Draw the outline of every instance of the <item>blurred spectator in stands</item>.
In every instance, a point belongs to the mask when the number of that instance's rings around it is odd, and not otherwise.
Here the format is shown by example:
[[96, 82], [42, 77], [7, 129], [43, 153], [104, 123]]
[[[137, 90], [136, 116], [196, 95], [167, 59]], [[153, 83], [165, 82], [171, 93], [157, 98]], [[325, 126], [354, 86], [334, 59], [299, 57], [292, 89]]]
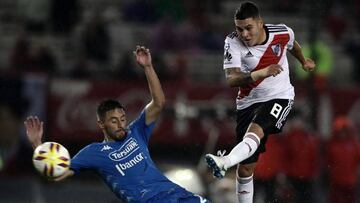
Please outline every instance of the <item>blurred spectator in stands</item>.
[[310, 74], [314, 74], [314, 88], [319, 91], [322, 91], [327, 88], [328, 84], [328, 80], [333, 70], [333, 58], [334, 58], [332, 50], [328, 45], [320, 40], [312, 39], [310, 44], [303, 44], [302, 48], [304, 56], [310, 58], [316, 59], [317, 67], [315, 71], [310, 73], [308, 72], [302, 71], [299, 63], [295, 71], [296, 78], [298, 81], [302, 81], [307, 83], [310, 78]]
[[88, 22], [87, 21], [80, 33], [80, 57], [85, 57], [87, 61], [87, 69], [92, 77], [98, 79], [103, 79], [109, 77], [111, 72], [110, 68], [112, 43], [111, 39], [107, 25], [108, 25], [100, 11], [95, 11], [90, 18]]
[[171, 69], [166, 65], [164, 60], [162, 56], [163, 55], [158, 54], [154, 52], [153, 53], [152, 58], [153, 64], [155, 64], [157, 68], [156, 70], [159, 78], [160, 80], [165, 82], [166, 81], [171, 81], [175, 80], [180, 76], [176, 73], [171, 72]]
[[25, 33], [19, 35], [15, 42], [15, 44], [12, 50], [11, 51], [9, 60], [10, 70], [21, 71], [26, 69], [26, 67], [30, 65], [31, 61], [30, 51], [31, 43], [29, 39], [27, 38]]
[[335, 1], [330, 9], [330, 10], [327, 16], [326, 23], [327, 28], [331, 35], [335, 41], [339, 41], [343, 39], [343, 36], [348, 26], [348, 21], [345, 17], [345, 10], [342, 2], [337, 2]]
[[[173, 60], [168, 62], [170, 64], [166, 64], [162, 55], [158, 54], [154, 52], [152, 55], [152, 62], [157, 66], [156, 70], [160, 79], [165, 82], [167, 81], [171, 81], [175, 82], [181, 79], [182, 75], [181, 70], [183, 70], [183, 67], [177, 67], [183, 65], [176, 54]], [[131, 68], [131, 67], [135, 66], [133, 58], [133, 54], [124, 53], [122, 57], [121, 56], [119, 62], [116, 66], [116, 71], [114, 79], [127, 80], [138, 80], [142, 78], [143, 74], [135, 69]]]
[[51, 50], [46, 44], [38, 44], [34, 45], [30, 40], [25, 37], [25, 34], [21, 34], [15, 43], [15, 45], [10, 55], [10, 60], [9, 64], [11, 69], [13, 69], [17, 72], [38, 72], [52, 74], [56, 69], [56, 59]]
[[27, 71], [38, 72], [49, 73], [47, 74], [52, 74], [56, 71], [57, 65], [56, 59], [50, 48], [45, 44], [37, 44], [32, 47], [30, 52], [31, 62], [30, 66], [25, 70]]
[[316, 202], [315, 198], [316, 194], [314, 188], [314, 184], [319, 175], [320, 163], [320, 141], [318, 137], [317, 137], [307, 129], [304, 119], [297, 117], [289, 122], [289, 130], [286, 134], [284, 138], [285, 148], [284, 158], [285, 168], [285, 173], [288, 179], [294, 190], [293, 202], [300, 203], [304, 202], [309, 203]]
[[80, 55], [76, 61], [72, 69], [71, 68], [70, 76], [75, 79], [86, 79], [90, 77], [91, 77], [91, 75], [87, 67], [88, 67], [88, 63], [85, 57], [81, 57]]
[[87, 59], [90, 59], [98, 62], [105, 63], [109, 62], [110, 56], [111, 46], [110, 48], [111, 41], [110, 36], [107, 29], [107, 25], [102, 16], [100, 12], [96, 12], [86, 24], [84, 30], [82, 30], [82, 42], [83, 50]]
[[199, 46], [199, 42], [200, 32], [199, 27], [198, 27], [192, 22], [188, 19], [177, 26], [176, 32], [178, 37], [179, 45], [178, 50], [185, 52], [192, 53], [197, 53], [201, 52], [201, 50]]
[[[56, 32], [57, 33], [62, 33], [66, 34], [71, 33], [74, 27], [80, 19], [81, 15], [80, 5], [78, 0], [52, 0], [52, 5], [50, 10], [51, 14], [52, 30]], [[51, 0], [47, 0], [45, 1], [49, 1]]]
[[277, 11], [279, 11], [283, 13], [290, 14], [297, 14], [300, 9], [302, 4], [302, 0], [300, 0], [296, 1], [296, 5], [293, 1], [289, 0], [277, 0], [274, 2], [275, 1], [270, 2], [272, 3], [274, 7], [273, 9]]
[[151, 46], [154, 51], [158, 53], [177, 50], [180, 45], [180, 44], [184, 42], [179, 40], [178, 37], [177, 33], [175, 29], [175, 23], [170, 16], [165, 16], [160, 22], [155, 25], [155, 27], [150, 34], [152, 46]]
[[205, 7], [207, 13], [211, 13], [212, 15], [215, 14], [221, 14], [222, 10], [222, 2], [217, 0], [197, 0], [203, 2], [203, 4], [202, 5], [206, 7], [206, 9]]
[[342, 116], [336, 118], [333, 124], [332, 135], [326, 146], [326, 169], [328, 173], [329, 187], [329, 203], [351, 203], [360, 202], [357, 198], [358, 174], [360, 167], [360, 143], [359, 138], [353, 127], [351, 121], [347, 118]]
[[355, 0], [354, 4], [355, 12], [354, 10], [355, 16], [353, 19], [356, 20], [355, 28], [357, 28], [357, 31], [360, 31], [360, 0]]
[[352, 79], [355, 83], [359, 83], [360, 81], [360, 42], [354, 39], [352, 39], [345, 44], [345, 49], [346, 53], [350, 56], [353, 61], [354, 66], [353, 64], [352, 74], [351, 74], [353, 78]]
[[144, 75], [140, 73], [142, 72], [138, 72], [139, 69], [134, 69], [133, 67], [137, 64], [134, 64], [133, 56], [132, 52], [130, 55], [127, 51], [126, 53], [124, 52], [116, 66], [116, 70], [115, 78], [116, 78], [122, 81], [133, 80], [137, 80], [142, 78], [143, 76]]
[[[174, 23], [178, 23], [183, 21], [187, 13], [186, 12], [184, 6], [186, 3], [185, 1], [177, 0], [167, 1], [169, 0], [155, 0], [156, 14], [158, 19], [169, 18], [171, 18]], [[195, 2], [193, 1], [186, 1], [189, 2]]]
[[184, 1], [184, 5], [187, 15], [183, 22], [178, 25], [177, 29], [177, 33], [180, 44], [179, 50], [184, 51], [191, 53], [195, 53], [202, 52], [200, 46], [200, 42], [201, 32], [205, 24], [207, 24], [208, 16], [204, 13], [204, 9], [201, 4], [201, 2], [195, 1]]
[[215, 32], [214, 26], [208, 21], [210, 20], [205, 20], [203, 25], [201, 31], [199, 38], [200, 41], [199, 41], [201, 48], [207, 51], [217, 51], [222, 50], [223, 44], [223, 36]]
[[143, 24], [148, 23], [152, 23], [156, 22], [157, 18], [156, 13], [156, 9], [153, 1], [145, 0], [129, 0], [131, 1], [127, 1], [123, 2], [122, 10], [121, 13], [123, 14], [122, 19], [123, 21], [128, 22], [134, 22]]
[[254, 200], [262, 202], [278, 202], [280, 198], [278, 192], [276, 191], [277, 179], [278, 175], [283, 171], [283, 166], [284, 162], [283, 157], [284, 157], [284, 153], [282, 141], [280, 135], [275, 136], [268, 136], [267, 140], [266, 149], [266, 153], [261, 154], [254, 174], [256, 178], [255, 179], [254, 189], [255, 193]]
[[[211, 13], [207, 12], [208, 7], [203, 5], [203, 1], [197, 1], [185, 1], [184, 5], [187, 13], [186, 21], [183, 24], [183, 26], [180, 26], [179, 33], [183, 36], [179, 36], [185, 39], [187, 38], [190, 40], [184, 50], [198, 49], [197, 48], [203, 49], [209, 51], [221, 50], [223, 46], [223, 36], [217, 32], [214, 31], [214, 28], [210, 18]], [[184, 46], [184, 42], [182, 38], [181, 40], [182, 44], [180, 44]], [[187, 28], [191, 32], [187, 33]]]
[[[223, 36], [219, 32], [215, 32], [214, 27], [210, 18], [212, 14], [209, 10], [211, 5], [207, 5], [205, 6], [203, 1], [197, 1], [184, 1], [184, 8], [187, 14], [184, 19], [184, 20], [180, 25], [177, 30], [181, 44], [181, 49], [187, 51], [198, 51], [202, 49], [209, 51], [220, 50], [223, 46]], [[212, 3], [212, 0], [208, 0], [208, 3], [216, 7], [216, 3]]]
[[0, 76], [0, 127], [1, 131], [0, 140], [0, 176], [8, 176], [26, 172], [32, 169], [31, 164], [31, 151], [30, 154], [20, 141], [20, 132], [19, 130], [23, 124], [23, 116], [29, 106], [28, 101], [23, 95], [23, 84], [21, 80], [17, 77], [8, 77], [10, 76], [2, 77]]
[[186, 56], [183, 52], [179, 51], [179, 52], [174, 53], [174, 55], [171, 59], [166, 61], [166, 77], [168, 77], [168, 80], [174, 82], [179, 83], [179, 85], [185, 85], [189, 83], [191, 79], [190, 78], [188, 74], [188, 62]]
[[24, 18], [26, 30], [32, 32], [43, 33], [47, 28], [47, 24], [49, 20], [51, 1], [47, 0], [19, 0], [17, 5], [18, 5], [19, 14]]

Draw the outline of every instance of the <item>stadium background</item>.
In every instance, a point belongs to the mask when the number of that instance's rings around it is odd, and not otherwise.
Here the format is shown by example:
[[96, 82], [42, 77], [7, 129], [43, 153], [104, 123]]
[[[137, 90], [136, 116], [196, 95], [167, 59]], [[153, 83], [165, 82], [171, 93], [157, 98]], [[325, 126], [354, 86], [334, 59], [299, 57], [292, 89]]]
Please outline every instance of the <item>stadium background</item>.
[[[97, 102], [108, 97], [117, 98], [126, 106], [129, 118], [134, 118], [149, 97], [143, 72], [133, 62], [132, 51], [136, 45], [143, 44], [151, 49], [155, 67], [163, 85], [167, 100], [167, 106], [158, 123], [150, 145], [153, 158], [161, 169], [194, 192], [201, 193], [216, 202], [235, 202], [233, 171], [229, 171], [229, 179], [215, 182], [203, 164], [202, 157], [205, 152], [214, 152], [219, 149], [231, 149], [233, 142], [235, 98], [237, 91], [226, 86], [222, 69], [223, 41], [226, 35], [233, 31], [233, 14], [240, 1], [192, 0], [125, 0], [121, 1], [99, 0], [0, 0], [0, 160], [0, 202], [119, 202], [100, 179], [88, 172], [60, 183], [51, 183], [38, 176], [31, 165], [32, 151], [25, 137], [23, 122], [26, 115], [38, 115], [45, 123], [45, 140], [57, 141], [67, 146], [72, 156], [82, 147], [93, 141], [101, 141], [100, 133], [96, 129], [95, 111]], [[299, 66], [290, 55], [291, 76], [297, 94], [294, 112], [284, 133], [278, 136], [274, 142], [279, 152], [269, 152], [269, 158], [285, 164], [286, 136], [296, 127], [300, 126], [316, 140], [311, 146], [318, 146], [317, 154], [312, 154], [314, 172], [310, 175], [314, 188], [313, 198], [319, 202], [327, 202], [329, 171], [325, 163], [324, 145], [331, 137], [334, 118], [344, 115], [351, 120], [356, 134], [359, 130], [360, 96], [359, 81], [360, 77], [359, 60], [360, 35], [359, 28], [360, 0], [335, 1], [300, 0], [295, 2], [288, 0], [271, 1], [253, 1], [259, 4], [265, 23], [284, 23], [293, 28], [295, 35], [307, 54], [316, 60], [319, 69], [310, 76], [296, 70]], [[262, 167], [271, 171], [263, 176], [259, 173], [259, 179], [272, 184], [278, 202], [294, 202], [296, 197], [293, 184], [289, 181], [286, 164], [279, 166], [263, 161]], [[254, 202], [263, 202], [266, 191], [259, 188]]]

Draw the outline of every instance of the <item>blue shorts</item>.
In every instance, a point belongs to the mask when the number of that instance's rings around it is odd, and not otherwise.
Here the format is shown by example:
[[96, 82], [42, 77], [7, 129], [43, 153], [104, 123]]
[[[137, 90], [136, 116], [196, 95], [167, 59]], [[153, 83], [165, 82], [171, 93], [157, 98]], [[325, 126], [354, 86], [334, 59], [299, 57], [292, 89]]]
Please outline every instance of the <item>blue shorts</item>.
[[196, 195], [182, 188], [173, 188], [168, 191], [165, 191], [160, 193], [146, 202], [150, 203], [211, 203], [210, 201], [198, 195]]

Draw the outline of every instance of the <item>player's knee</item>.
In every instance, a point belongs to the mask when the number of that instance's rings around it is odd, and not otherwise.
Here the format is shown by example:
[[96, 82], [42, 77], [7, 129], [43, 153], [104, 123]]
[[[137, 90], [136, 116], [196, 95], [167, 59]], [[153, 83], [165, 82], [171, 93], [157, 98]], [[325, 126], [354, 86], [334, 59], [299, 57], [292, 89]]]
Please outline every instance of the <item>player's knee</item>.
[[239, 165], [238, 170], [238, 176], [241, 177], [250, 177], [254, 172], [254, 170], [255, 166], [251, 165]]
[[247, 131], [247, 132], [251, 132], [256, 134], [259, 139], [262, 139], [264, 137], [264, 133], [263, 129], [259, 124], [255, 123], [251, 123]]

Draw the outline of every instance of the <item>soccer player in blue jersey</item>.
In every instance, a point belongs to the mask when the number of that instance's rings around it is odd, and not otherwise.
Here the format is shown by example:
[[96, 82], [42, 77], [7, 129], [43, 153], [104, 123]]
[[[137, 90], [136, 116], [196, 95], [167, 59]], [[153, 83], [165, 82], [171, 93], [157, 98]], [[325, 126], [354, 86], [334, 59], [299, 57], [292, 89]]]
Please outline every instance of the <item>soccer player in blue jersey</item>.
[[[150, 50], [142, 46], [137, 46], [134, 53], [137, 63], [144, 69], [152, 99], [141, 112], [137, 119], [127, 125], [125, 109], [117, 100], [106, 100], [100, 103], [97, 109], [97, 116], [98, 126], [102, 131], [104, 135], [104, 141], [100, 143], [92, 143], [81, 150], [71, 159], [70, 171], [54, 180], [59, 181], [85, 170], [91, 170], [98, 173], [112, 191], [116, 194], [118, 198], [125, 202], [187, 203], [208, 203], [209, 201], [188, 191], [167, 179], [155, 165], [150, 156], [148, 149], [148, 143], [156, 121], [165, 105], [165, 97], [159, 80], [152, 64]], [[25, 124], [27, 135], [34, 148], [42, 143], [43, 127], [43, 123], [36, 117], [31, 116], [26, 119]]]

